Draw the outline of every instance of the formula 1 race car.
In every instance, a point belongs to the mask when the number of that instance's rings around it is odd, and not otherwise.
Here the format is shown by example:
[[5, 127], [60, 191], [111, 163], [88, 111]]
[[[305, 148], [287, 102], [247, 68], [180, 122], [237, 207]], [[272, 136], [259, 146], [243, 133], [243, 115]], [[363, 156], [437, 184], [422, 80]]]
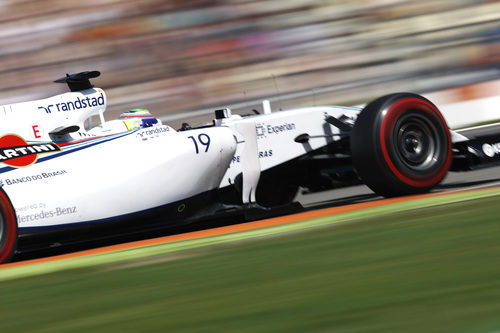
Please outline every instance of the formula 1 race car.
[[273, 112], [268, 102], [263, 103], [264, 114], [245, 116], [233, 115], [229, 109], [216, 110], [213, 123], [192, 127], [185, 125], [178, 131], [164, 124], [145, 109], [127, 110], [117, 120], [105, 121], [103, 116], [107, 100], [105, 92], [89, 82], [101, 73], [94, 71], [67, 75], [55, 82], [67, 83], [71, 92], [35, 101], [0, 106], [0, 262], [7, 262], [16, 251], [18, 240], [63, 230], [73, 230], [87, 226], [111, 225], [119, 234], [121, 224], [135, 217], [144, 217], [134, 226], [141, 228], [151, 216], [161, 216], [162, 223], [168, 225], [191, 221], [194, 216], [202, 216], [215, 207], [222, 209], [228, 205], [278, 207], [292, 202], [300, 186], [313, 192], [363, 182], [379, 195], [398, 196], [428, 191], [441, 181], [449, 170], [467, 170], [500, 162], [500, 136], [496, 133], [483, 133], [473, 129], [458, 132], [449, 130], [445, 120], [435, 105], [421, 96], [409, 93], [398, 93], [381, 97], [363, 108], [336, 106], [320, 106]]

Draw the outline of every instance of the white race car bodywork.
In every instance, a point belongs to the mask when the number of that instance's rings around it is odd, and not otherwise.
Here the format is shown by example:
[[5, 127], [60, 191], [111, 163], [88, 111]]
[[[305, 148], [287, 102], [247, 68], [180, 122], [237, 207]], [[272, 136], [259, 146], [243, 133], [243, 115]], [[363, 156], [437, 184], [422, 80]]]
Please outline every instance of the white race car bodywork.
[[[91, 222], [128, 215], [178, 202], [180, 211], [184, 200], [216, 189], [225, 169], [231, 160], [236, 146], [229, 129], [216, 130], [210, 129], [195, 131], [188, 133], [177, 133], [167, 126], [159, 126], [154, 128], [140, 130], [91, 140], [81, 143], [63, 146], [61, 152], [50, 154], [50, 159], [40, 161], [30, 167], [13, 169], [7, 172], [5, 167], [0, 169], [3, 188], [9, 196], [16, 210], [19, 228], [34, 228], [63, 225], [82, 222]], [[210, 149], [202, 154], [196, 153], [193, 141], [188, 137], [202, 133], [210, 137]]]
[[[0, 106], [0, 133], [14, 133], [29, 141], [51, 141], [55, 138], [50, 134], [62, 129], [67, 126], [79, 126], [82, 130], [84, 127], [84, 122], [89, 118], [96, 115], [102, 115], [105, 110], [107, 100], [105, 92], [100, 88], [82, 91], [65, 93], [44, 99], [7, 105]], [[84, 130], [79, 133], [84, 134]]]
[[[253, 153], [258, 159], [260, 172], [265, 171], [317, 149], [325, 146], [345, 136], [340, 129], [331, 125], [324, 120], [328, 117], [344, 118], [353, 122], [360, 110], [354, 107], [326, 106], [317, 106], [277, 112], [267, 114], [247, 117], [244, 121], [254, 121], [257, 143], [257, 151]], [[240, 144], [230, 166], [222, 180], [221, 187], [227, 186], [233, 183], [236, 177], [242, 171], [242, 153], [244, 145]], [[233, 116], [222, 121], [220, 125], [236, 128], [242, 120], [240, 116]], [[307, 143], [298, 143], [294, 140], [300, 135], [308, 132], [310, 138]]]
[[[16, 136], [25, 141], [26, 145], [1, 144], [0, 157], [0, 184], [14, 206], [20, 231], [68, 226], [76, 224], [101, 222], [172, 205], [182, 214], [189, 199], [232, 185], [238, 175], [243, 174], [243, 203], [255, 202], [255, 193], [261, 172], [326, 145], [342, 136], [339, 129], [324, 122], [327, 116], [342, 117], [353, 120], [360, 109], [337, 107], [315, 107], [272, 113], [250, 117], [231, 116], [216, 120], [215, 125], [187, 131], [176, 131], [171, 127], [158, 123], [151, 127], [128, 129], [121, 120], [106, 121], [88, 130], [84, 129], [86, 120], [96, 115], [102, 120], [106, 105], [106, 95], [100, 87], [82, 91], [72, 92], [37, 101], [2, 106], [0, 130], [5, 134], [0, 141]], [[31, 153], [37, 145], [52, 145], [50, 149], [35, 152], [35, 161], [13, 166], [10, 162], [21, 160], [23, 153]], [[311, 133], [311, 139], [305, 144], [290, 144], [300, 133]]]
[[[186, 200], [216, 190], [237, 148], [233, 132], [230, 128], [206, 128], [179, 133], [165, 124], [113, 133], [112, 129], [119, 126], [109, 126], [113, 121], [89, 131], [79, 130], [69, 133], [49, 134], [59, 129], [74, 125], [83, 127], [84, 120], [90, 116], [103, 111], [105, 107], [105, 98], [99, 107], [86, 107], [58, 112], [54, 99], [61, 105], [95, 95], [105, 96], [100, 88], [89, 91], [68, 93], [51, 99], [3, 107], [4, 110], [12, 111], [3, 114], [2, 124], [11, 124], [1, 140], [11, 139], [13, 135], [25, 139], [27, 145], [16, 145], [2, 144], [0, 174], [0, 184], [9, 197], [14, 207], [20, 231], [31, 229], [66, 226], [77, 223], [105, 221], [170, 205], [178, 205], [174, 208], [181, 213], [186, 209]], [[49, 142], [54, 142], [59, 150], [39, 151], [33, 163], [19, 167], [6, 164], [20, 158], [19, 156]], [[48, 103], [53, 105], [50, 113], [37, 107]]]

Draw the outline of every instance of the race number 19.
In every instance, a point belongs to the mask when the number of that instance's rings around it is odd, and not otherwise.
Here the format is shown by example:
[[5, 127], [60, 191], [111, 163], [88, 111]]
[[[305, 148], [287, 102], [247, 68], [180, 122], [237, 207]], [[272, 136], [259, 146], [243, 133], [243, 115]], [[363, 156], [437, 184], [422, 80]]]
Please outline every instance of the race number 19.
[[196, 155], [197, 153], [198, 155], [200, 151], [199, 148], [199, 144], [205, 147], [205, 151], [203, 152], [208, 152], [208, 151], [210, 144], [210, 137], [206, 134], [202, 133], [198, 135], [197, 138], [196, 138], [192, 136], [187, 137], [192, 140], [195, 146]]

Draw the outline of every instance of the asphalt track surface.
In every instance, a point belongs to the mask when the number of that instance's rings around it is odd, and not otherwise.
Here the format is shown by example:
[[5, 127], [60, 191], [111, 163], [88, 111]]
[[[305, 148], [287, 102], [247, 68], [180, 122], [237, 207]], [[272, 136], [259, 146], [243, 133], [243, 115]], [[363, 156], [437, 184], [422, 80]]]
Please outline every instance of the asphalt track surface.
[[[191, 237], [201, 237], [215, 235], [219, 232], [235, 232], [250, 228], [254, 229], [268, 227], [264, 220], [247, 223], [243, 227], [244, 220], [236, 218], [220, 219], [194, 224], [153, 231], [140, 234], [134, 234], [99, 240], [84, 241], [75, 245], [48, 248], [42, 251], [35, 251], [16, 257], [17, 265], [30, 264], [31, 260], [40, 261], [50, 261], [52, 256], [56, 260], [54, 256], [71, 257], [75, 252], [84, 251], [81, 255], [90, 254], [129, 248], [136, 246], [138, 247], [152, 244], [151, 239], [162, 237], [167, 241], [182, 240]], [[307, 212], [313, 214], [303, 216], [313, 216], [320, 213], [321, 209], [336, 207], [340, 208], [344, 207], [350, 210], [363, 209], [364, 205], [351, 205], [356, 204], [373, 202], [374, 205], [383, 205], [385, 201], [390, 204], [391, 200], [383, 201], [382, 197], [375, 195], [366, 185], [358, 185], [349, 187], [316, 193], [304, 194], [299, 194], [296, 200], [302, 204]], [[443, 193], [482, 188], [500, 186], [500, 166], [466, 172], [450, 173], [440, 185], [433, 190], [434, 193]], [[300, 214], [296, 214], [288, 220], [286, 214], [276, 223], [280, 224], [294, 222]], [[411, 199], [400, 198], [402, 201]], [[127, 244], [129, 242], [137, 242]]]

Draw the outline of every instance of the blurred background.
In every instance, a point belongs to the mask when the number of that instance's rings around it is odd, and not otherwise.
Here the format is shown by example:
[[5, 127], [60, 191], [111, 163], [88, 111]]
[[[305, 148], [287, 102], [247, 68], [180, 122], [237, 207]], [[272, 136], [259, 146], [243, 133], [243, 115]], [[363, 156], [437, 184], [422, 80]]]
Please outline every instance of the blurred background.
[[60, 0], [1, 0], [0, 8], [0, 105], [45, 97], [67, 91], [66, 86], [50, 82], [66, 74], [88, 70], [99, 70], [103, 74], [93, 82], [108, 93], [108, 120], [133, 107], [144, 107], [176, 127], [186, 115], [210, 120], [213, 109], [228, 106], [240, 113], [249, 113], [264, 97], [272, 100], [274, 109], [323, 104], [355, 105], [383, 94], [399, 91], [426, 92], [500, 78], [500, 0], [359, 0], [355, 1], [329, 0], [94, 0], [79, 1]]

